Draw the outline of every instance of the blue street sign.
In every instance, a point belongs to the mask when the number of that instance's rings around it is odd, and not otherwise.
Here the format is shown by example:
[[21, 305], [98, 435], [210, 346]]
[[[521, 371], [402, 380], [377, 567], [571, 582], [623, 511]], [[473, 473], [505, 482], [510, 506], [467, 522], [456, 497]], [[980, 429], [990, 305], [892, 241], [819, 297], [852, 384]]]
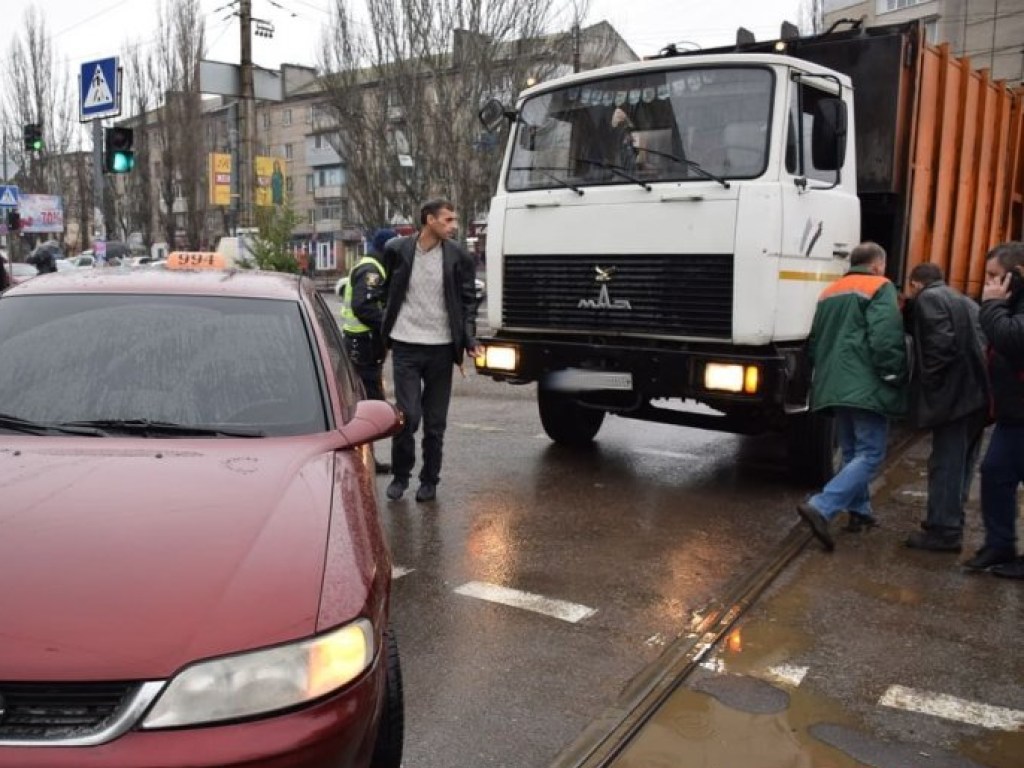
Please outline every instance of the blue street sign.
[[13, 185], [0, 185], [0, 207], [5, 207], [16, 208], [19, 204], [20, 195], [19, 188]]
[[120, 70], [117, 57], [110, 58], [82, 63], [80, 73], [80, 121], [85, 122], [94, 119], [120, 115]]

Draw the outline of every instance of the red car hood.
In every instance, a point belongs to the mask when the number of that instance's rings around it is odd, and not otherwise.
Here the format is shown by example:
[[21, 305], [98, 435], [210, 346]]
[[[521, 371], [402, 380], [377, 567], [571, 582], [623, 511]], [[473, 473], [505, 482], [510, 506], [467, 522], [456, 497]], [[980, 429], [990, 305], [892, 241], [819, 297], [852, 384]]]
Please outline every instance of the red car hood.
[[248, 440], [159, 440], [5, 437], [0, 459], [0, 680], [163, 679], [190, 661], [276, 643], [311, 634], [316, 627], [330, 517], [334, 457], [329, 436]]

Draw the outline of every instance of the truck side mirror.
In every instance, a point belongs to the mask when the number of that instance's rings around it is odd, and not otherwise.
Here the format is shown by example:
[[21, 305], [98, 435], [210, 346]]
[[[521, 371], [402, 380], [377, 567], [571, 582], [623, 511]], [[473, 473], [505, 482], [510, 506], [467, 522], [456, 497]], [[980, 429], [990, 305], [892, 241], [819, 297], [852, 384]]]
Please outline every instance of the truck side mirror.
[[814, 167], [820, 170], [834, 170], [838, 172], [844, 164], [845, 159], [847, 132], [847, 113], [846, 104], [839, 98], [824, 98], [817, 102], [814, 109], [812, 133], [812, 160]]
[[515, 113], [505, 109], [504, 105], [497, 99], [492, 98], [485, 102], [478, 113], [478, 117], [483, 126], [487, 131], [492, 133], [498, 130], [505, 119], [512, 120], [515, 118]]

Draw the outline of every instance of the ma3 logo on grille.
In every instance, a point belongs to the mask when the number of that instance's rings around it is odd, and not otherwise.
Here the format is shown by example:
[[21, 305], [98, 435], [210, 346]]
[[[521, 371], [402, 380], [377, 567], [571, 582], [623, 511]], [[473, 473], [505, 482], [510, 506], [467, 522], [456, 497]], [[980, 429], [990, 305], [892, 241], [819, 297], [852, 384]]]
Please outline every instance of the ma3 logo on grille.
[[631, 303], [626, 299], [611, 299], [607, 284], [618, 269], [614, 266], [606, 268], [595, 265], [595, 282], [600, 284], [598, 299], [580, 299], [576, 308], [597, 309], [615, 309], [632, 311]]

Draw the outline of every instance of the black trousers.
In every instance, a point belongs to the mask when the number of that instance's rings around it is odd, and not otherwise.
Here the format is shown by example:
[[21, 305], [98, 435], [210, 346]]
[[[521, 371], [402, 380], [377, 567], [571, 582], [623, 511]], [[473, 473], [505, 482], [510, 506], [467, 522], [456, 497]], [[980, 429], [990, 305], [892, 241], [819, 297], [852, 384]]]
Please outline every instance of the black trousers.
[[378, 363], [373, 341], [369, 333], [354, 335], [345, 333], [344, 338], [346, 350], [356, 372], [363, 384], [367, 399], [385, 400], [383, 381], [383, 357]]
[[396, 402], [406, 419], [404, 429], [392, 440], [392, 471], [395, 478], [408, 481], [415, 464], [415, 435], [422, 420], [423, 426], [422, 449], [422, 466], [419, 474], [420, 482], [434, 484], [439, 483], [442, 461], [444, 436], [452, 388], [454, 352], [452, 344], [436, 345], [411, 344], [395, 341], [392, 347], [392, 362]]

